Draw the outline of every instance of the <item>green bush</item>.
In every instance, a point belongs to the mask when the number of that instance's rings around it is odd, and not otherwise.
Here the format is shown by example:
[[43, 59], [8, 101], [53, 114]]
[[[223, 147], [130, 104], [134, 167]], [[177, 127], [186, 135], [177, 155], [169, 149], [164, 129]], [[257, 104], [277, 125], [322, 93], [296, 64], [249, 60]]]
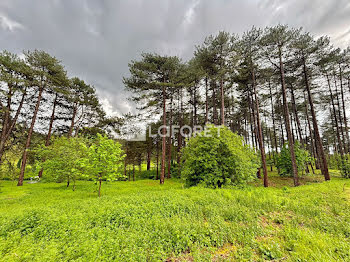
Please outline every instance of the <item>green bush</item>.
[[346, 178], [350, 178], [350, 154], [344, 154], [343, 157], [339, 154], [335, 153], [329, 157], [328, 165], [330, 169], [336, 169], [340, 170], [342, 177]]
[[339, 168], [342, 176], [345, 178], [350, 178], [350, 154], [346, 154], [343, 156], [343, 160], [339, 155], [338, 158]]
[[336, 170], [340, 169], [340, 161], [341, 159], [339, 154], [335, 153], [333, 154], [331, 154], [328, 159], [328, 167], [331, 169], [336, 169]]
[[36, 159], [35, 172], [39, 172], [42, 168], [45, 179], [53, 181], [60, 182], [67, 181], [68, 186], [71, 180], [74, 183], [73, 190], [75, 189], [75, 181], [80, 178], [81, 178], [84, 171], [84, 169], [81, 164], [83, 159], [87, 156], [87, 142], [84, 138], [78, 137], [69, 138], [65, 137], [56, 137], [49, 146], [41, 145], [37, 147], [34, 151]]
[[245, 144], [242, 138], [225, 127], [217, 127], [210, 125], [205, 130], [188, 140], [187, 145], [183, 150], [182, 155], [183, 165], [181, 169], [181, 175], [186, 182], [187, 186], [192, 186], [202, 184], [207, 187], [215, 188], [223, 185], [236, 184], [241, 184], [253, 179], [259, 166], [259, 162], [257, 156], [249, 146]]
[[37, 147], [34, 151], [37, 159], [35, 167], [36, 172], [43, 170], [45, 179], [58, 182], [67, 181], [67, 187], [72, 180], [73, 184], [73, 190], [75, 190], [75, 183], [77, 179], [83, 178], [88, 180], [92, 180], [99, 184], [99, 196], [102, 181], [111, 181], [123, 177], [120, 171], [124, 156], [121, 145], [108, 137], [98, 134], [94, 140], [90, 140], [80, 137], [75, 137], [71, 138], [61, 137], [54, 139], [49, 146], [42, 145]]
[[[138, 179], [152, 179], [152, 180], [156, 179], [157, 173], [155, 169], [152, 169], [148, 170], [143, 170], [141, 171], [135, 170], [135, 175], [137, 178]], [[159, 167], [159, 174], [161, 170], [160, 169]], [[132, 173], [132, 169], [131, 172]], [[132, 176], [132, 174], [130, 175]]]
[[[280, 154], [277, 158], [277, 168], [279, 168], [280, 172], [279, 174], [282, 176], [292, 176], [292, 165], [289, 147], [286, 143], [281, 150]], [[312, 159], [310, 156], [308, 151], [303, 149], [298, 141], [295, 142], [294, 148], [298, 171], [304, 171], [307, 165]]]

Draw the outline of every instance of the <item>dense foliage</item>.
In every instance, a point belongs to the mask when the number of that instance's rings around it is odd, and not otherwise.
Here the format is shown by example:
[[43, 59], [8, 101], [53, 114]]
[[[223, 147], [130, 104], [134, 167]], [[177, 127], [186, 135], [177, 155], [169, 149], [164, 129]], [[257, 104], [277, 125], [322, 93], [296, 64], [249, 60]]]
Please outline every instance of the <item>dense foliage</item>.
[[83, 158], [86, 158], [87, 152], [87, 142], [85, 139], [78, 137], [71, 138], [63, 137], [56, 137], [49, 146], [41, 145], [35, 150], [35, 154], [37, 159], [36, 164], [36, 169], [37, 171], [42, 169], [44, 173], [44, 176], [48, 181], [53, 180], [57, 182], [67, 181], [67, 186], [69, 186], [70, 181], [74, 181], [73, 190], [75, 189], [75, 183], [77, 179], [82, 178], [85, 170], [82, 165]]
[[52, 179], [57, 182], [67, 181], [67, 186], [69, 186], [70, 181], [74, 181], [73, 190], [75, 190], [75, 183], [77, 179], [85, 179], [94, 181], [99, 183], [98, 193], [100, 197], [102, 181], [114, 181], [123, 176], [120, 171], [124, 155], [119, 143], [98, 133], [95, 139], [90, 140], [80, 137], [73, 137], [69, 138], [63, 137], [55, 138], [52, 143], [48, 146], [43, 145], [38, 147], [35, 151], [35, 155], [37, 159], [36, 164], [36, 170], [43, 170], [45, 173], [45, 179], [49, 180]]
[[[284, 145], [277, 159], [277, 167], [279, 170], [281, 176], [292, 176], [292, 164], [291, 160], [289, 147], [286, 145]], [[303, 149], [301, 145], [297, 142], [294, 147], [295, 151], [296, 162], [297, 164], [298, 170], [303, 172], [308, 164], [310, 163], [312, 159], [309, 154], [307, 150]]]
[[183, 154], [182, 159], [184, 163], [181, 169], [182, 176], [185, 180], [188, 186], [192, 186], [202, 184], [208, 187], [214, 188], [232, 184], [241, 184], [251, 180], [257, 172], [257, 167], [259, 166], [257, 157], [251, 148], [243, 142], [243, 138], [232, 132], [227, 127], [208, 125], [204, 131], [197, 133], [194, 137], [190, 138], [186, 146], [183, 150]]
[[[276, 165], [275, 157], [287, 140], [291, 156], [294, 185], [298, 185], [298, 170], [295, 158], [294, 142], [299, 141], [315, 160], [326, 180], [330, 180], [327, 162], [334, 153], [342, 158], [344, 176], [349, 176], [344, 160], [350, 151], [350, 140], [347, 108], [349, 92], [347, 87], [350, 82], [350, 48], [341, 49], [334, 47], [327, 36], [317, 38], [300, 28], [293, 28], [286, 25], [278, 25], [262, 29], [254, 27], [240, 35], [222, 31], [205, 38], [204, 42], [198, 44], [192, 57], [187, 62], [176, 56], [162, 55], [155, 53], [142, 53], [138, 59], [129, 62], [129, 74], [122, 79], [132, 101], [136, 102], [140, 114], [126, 114], [119, 117], [107, 117], [94, 87], [78, 77], [71, 77], [60, 60], [44, 51], [36, 50], [15, 54], [5, 51], [0, 52], [0, 176], [7, 179], [18, 177], [18, 186], [23, 185], [23, 180], [33, 176], [31, 151], [39, 144], [50, 144], [52, 136], [83, 136], [94, 139], [97, 133], [112, 135], [118, 134], [123, 138], [137, 134], [146, 119], [154, 119], [150, 126], [153, 130], [162, 125], [182, 127], [210, 124], [225, 125], [238, 134], [259, 153], [261, 161], [261, 174], [264, 178], [264, 185], [268, 186], [266, 165]], [[151, 165], [157, 170], [155, 178], [164, 184], [164, 179], [176, 176], [181, 166], [181, 149], [186, 146], [184, 136], [173, 135], [167, 138], [158, 135], [141, 142], [121, 141], [127, 156], [124, 162], [126, 171], [129, 165], [136, 166], [145, 161], [149, 172]]]
[[119, 143], [100, 134], [98, 134], [94, 142], [87, 150], [87, 157], [84, 159], [82, 159], [82, 165], [85, 169], [85, 176], [99, 183], [99, 188], [98, 193], [100, 197], [101, 194], [101, 187], [102, 181], [114, 181], [122, 176], [120, 169], [122, 165], [122, 161], [125, 156], [123, 152]]
[[347, 154], [343, 156], [344, 157], [338, 156], [338, 163], [340, 167], [339, 170], [340, 168], [341, 173], [344, 178], [350, 178], [350, 154]]

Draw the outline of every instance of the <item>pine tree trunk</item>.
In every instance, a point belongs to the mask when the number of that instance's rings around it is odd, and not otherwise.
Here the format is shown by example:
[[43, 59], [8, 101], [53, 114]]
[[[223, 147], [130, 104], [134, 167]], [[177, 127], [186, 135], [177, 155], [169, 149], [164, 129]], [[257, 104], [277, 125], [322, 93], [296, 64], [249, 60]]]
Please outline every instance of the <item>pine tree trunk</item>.
[[[124, 161], [124, 175], [126, 178], [127, 174], [127, 160], [125, 159], [127, 159], [125, 156]], [[127, 155], [127, 152], [126, 153]]]
[[225, 109], [224, 92], [224, 85], [222, 77], [220, 81], [220, 85], [221, 101], [221, 125], [225, 126]]
[[272, 119], [273, 129], [274, 138], [275, 148], [274, 159], [274, 163], [276, 166], [275, 154], [279, 153], [278, 152], [278, 147], [276, 131], [275, 116], [274, 111], [274, 107], [272, 91], [270, 80], [269, 81], [269, 90], [270, 94], [271, 108]]
[[69, 139], [72, 135], [75, 123], [75, 119], [77, 112], [77, 105], [74, 105], [73, 109], [72, 120], [71, 118], [71, 123], [68, 134], [67, 135], [67, 136]]
[[333, 112], [334, 121], [336, 129], [336, 134], [338, 142], [339, 147], [338, 149], [342, 159], [343, 159], [344, 153], [343, 148], [342, 141], [340, 137], [340, 128], [339, 128], [337, 116], [336, 109], [335, 105], [334, 100], [333, 92], [332, 92], [330, 80], [328, 74], [326, 74], [327, 81], [330, 95], [331, 99], [331, 101]]
[[[257, 135], [258, 129], [257, 131], [256, 116], [255, 107], [253, 95], [250, 91], [249, 94], [250, 104], [252, 111], [252, 123], [254, 138], [254, 147], [257, 149], [259, 147], [258, 143], [258, 133]], [[259, 176], [258, 178], [260, 178]]]
[[285, 123], [287, 132], [287, 136], [289, 145], [289, 148], [291, 156], [292, 168], [294, 183], [295, 187], [299, 185], [299, 181], [298, 172], [295, 155], [293, 139], [291, 131], [291, 125], [289, 115], [289, 110], [288, 106], [286, 88], [285, 83], [284, 66], [282, 58], [282, 51], [280, 46], [279, 48], [279, 66], [281, 81], [282, 90], [283, 102], [284, 113], [285, 119]]
[[309, 131], [310, 141], [310, 150], [312, 154], [316, 161], [315, 164], [317, 170], [318, 160], [317, 162], [318, 157], [316, 153], [315, 146], [313, 131], [311, 126], [311, 122], [309, 117], [308, 106], [308, 105], [305, 93], [304, 92], [305, 109], [305, 113], [307, 121]]
[[194, 87], [193, 94], [193, 105], [194, 109], [193, 120], [193, 125], [196, 126], [198, 122], [197, 119], [198, 115], [197, 117], [197, 105], [198, 107], [197, 98], [197, 82]]
[[[49, 146], [51, 136], [52, 132], [53, 123], [55, 118], [55, 112], [57, 103], [58, 95], [56, 92], [55, 98], [53, 103], [53, 107], [51, 116], [50, 120], [49, 127], [45, 143], [45, 146]], [[43, 169], [41, 169], [38, 174], [38, 175], [41, 179], [43, 173]]]
[[[256, 120], [255, 105], [253, 96], [248, 88], [248, 94], [249, 104], [252, 110], [251, 124], [252, 136], [254, 135], [254, 144], [255, 152], [257, 152], [258, 146], [258, 133], [257, 135], [258, 130], [256, 126]], [[261, 168], [259, 167], [257, 171], [257, 178], [260, 179], [261, 179]]]
[[205, 105], [205, 125], [207, 124], [209, 120], [208, 121], [209, 117], [209, 113], [208, 100], [209, 99], [208, 96], [208, 79], [209, 78], [205, 77], [205, 98], [206, 96]]
[[[180, 87], [179, 92], [180, 105], [178, 119], [180, 129], [183, 125], [183, 98], [182, 87], [181, 89]], [[179, 167], [181, 159], [181, 155], [182, 141], [182, 136], [180, 132], [178, 132], [178, 137], [177, 154], [177, 163]]]
[[346, 151], [345, 144], [344, 144], [346, 140], [344, 135], [343, 128], [342, 118], [340, 102], [338, 89], [337, 84], [335, 73], [334, 74], [334, 79], [335, 91], [335, 95], [337, 103], [338, 111], [337, 110], [338, 116], [338, 123], [340, 128], [340, 132], [342, 139], [343, 143], [343, 149], [345, 153]]
[[173, 95], [171, 94], [170, 110], [169, 119], [169, 129], [170, 135], [168, 139], [168, 158], [167, 175], [168, 180], [171, 176], [171, 168], [172, 150], [172, 123], [173, 105]]
[[218, 116], [217, 115], [217, 110], [216, 95], [216, 91], [215, 93], [216, 84], [214, 80], [213, 83], [213, 88], [212, 92], [213, 92], [212, 96], [213, 110], [213, 124], [216, 125], [217, 123]]
[[131, 176], [130, 167], [128, 167], [128, 181], [131, 181]]
[[299, 138], [301, 143], [304, 145], [306, 144], [302, 136], [301, 125], [297, 110], [296, 101], [294, 91], [293, 85], [290, 85], [291, 94], [292, 102], [292, 107], [294, 112], [294, 116], [296, 124], [296, 126], [298, 133]]
[[157, 143], [156, 148], [157, 152], [156, 159], [156, 180], [160, 179], [159, 178], [159, 142], [157, 137]]
[[151, 170], [150, 169], [151, 163], [151, 153], [149, 149], [147, 151], [147, 171]]
[[20, 173], [17, 186], [22, 186], [23, 184], [25, 168], [26, 168], [27, 155], [27, 151], [30, 145], [33, 131], [37, 116], [39, 110], [40, 104], [42, 97], [42, 93], [44, 89], [44, 88], [42, 85], [39, 89], [39, 93], [38, 95], [36, 104], [30, 127], [29, 129], [27, 138], [24, 150], [22, 157], [22, 161]]
[[3, 114], [2, 128], [0, 142], [0, 162], [1, 164], [1, 159], [5, 150], [6, 139], [6, 135], [8, 131], [8, 129], [10, 118], [11, 109], [12, 91], [12, 86], [9, 85], [9, 90], [7, 96], [7, 105], [2, 108]]
[[346, 111], [344, 95], [343, 80], [343, 75], [341, 66], [339, 64], [340, 74], [340, 80], [341, 96], [342, 104], [343, 116], [345, 128], [345, 131], [346, 141], [343, 142], [347, 145], [346, 146], [345, 148], [347, 153], [349, 153], [350, 151], [350, 140], [349, 136], [347, 120]]
[[303, 67], [304, 77], [306, 89], [308, 96], [308, 101], [309, 101], [312, 118], [313, 126], [315, 135], [316, 145], [317, 150], [320, 157], [321, 162], [320, 165], [323, 176], [324, 174], [325, 180], [330, 180], [330, 176], [329, 174], [327, 160], [324, 152], [323, 145], [320, 135], [317, 122], [316, 114], [314, 108], [313, 100], [310, 88], [309, 80], [307, 70], [305, 58], [303, 56]]
[[166, 99], [165, 86], [163, 86], [162, 97], [163, 95], [163, 121], [162, 140], [162, 154], [161, 165], [161, 169], [160, 184], [164, 184], [165, 172], [166, 151], [166, 131], [167, 133], [166, 126]]
[[[3, 121], [3, 128], [1, 133], [0, 144], [0, 165], [2, 161], [2, 157], [4, 153], [5, 149], [6, 142], [7, 142], [17, 122], [18, 118], [23, 106], [25, 97], [26, 97], [26, 89], [25, 89], [22, 95], [20, 103], [16, 111], [16, 113], [13, 119], [10, 121], [10, 115], [8, 115], [8, 119], [6, 124], [5, 118]], [[10, 110], [10, 106], [8, 103], [7, 110], [11, 111]], [[9, 126], [9, 127], [7, 129], [8, 124]], [[10, 122], [11, 122], [11, 124], [9, 125]]]
[[292, 137], [293, 139], [292, 138], [294, 145], [295, 143], [295, 138], [293, 124], [294, 123], [293, 119], [293, 115], [291, 114], [290, 114], [291, 128]]
[[[285, 142], [284, 138], [285, 138], [284, 134], [283, 121], [284, 114], [284, 110], [281, 99], [279, 99], [278, 102], [278, 109], [279, 109], [281, 113], [279, 115], [279, 122], [281, 135], [280, 142], [280, 148], [282, 148], [284, 146]], [[276, 94], [278, 93], [277, 86], [276, 87]]]
[[[253, 124], [253, 113], [251, 109], [252, 109], [251, 102], [250, 93], [249, 90], [247, 94], [248, 106], [249, 123], [250, 129], [251, 144], [254, 148], [255, 147], [255, 143], [254, 138], [255, 136]], [[248, 137], [249, 135], [249, 131], [247, 131], [248, 133]]]
[[252, 69], [252, 81], [253, 89], [255, 100], [256, 116], [257, 132], [258, 136], [259, 144], [260, 151], [262, 164], [263, 170], [264, 187], [268, 187], [268, 180], [267, 173], [266, 160], [264, 144], [262, 130], [260, 121], [259, 108], [259, 102], [256, 89], [256, 82], [254, 69]]

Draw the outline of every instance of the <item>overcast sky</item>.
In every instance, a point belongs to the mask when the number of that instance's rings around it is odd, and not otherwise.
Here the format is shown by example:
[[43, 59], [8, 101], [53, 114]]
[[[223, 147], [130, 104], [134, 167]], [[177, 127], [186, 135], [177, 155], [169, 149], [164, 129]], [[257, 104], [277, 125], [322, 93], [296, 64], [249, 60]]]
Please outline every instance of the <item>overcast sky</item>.
[[223, 30], [235, 33], [242, 33], [253, 26], [262, 27], [282, 23], [297, 27], [302, 26], [316, 36], [328, 34], [336, 46], [344, 47], [350, 44], [350, 0], [344, 0], [104, 0], [0, 0], [0, 49], [20, 53], [24, 50], [41, 49], [55, 56], [63, 62], [70, 76], [77, 76], [95, 86], [107, 113], [112, 114], [126, 113], [132, 110], [122, 83], [122, 77], [128, 75], [128, 64], [131, 60], [139, 58], [142, 52], [156, 52], [169, 55], [178, 55], [185, 60], [193, 54], [194, 46], [202, 43], [205, 37]]

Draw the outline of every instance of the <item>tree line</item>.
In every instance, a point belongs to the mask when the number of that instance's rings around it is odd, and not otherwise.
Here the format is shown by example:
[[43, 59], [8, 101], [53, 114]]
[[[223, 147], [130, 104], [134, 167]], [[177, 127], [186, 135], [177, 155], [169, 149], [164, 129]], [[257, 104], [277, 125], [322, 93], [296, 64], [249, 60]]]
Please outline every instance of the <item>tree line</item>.
[[[52, 141], [52, 136], [94, 136], [98, 133], [108, 133], [111, 138], [114, 134], [133, 133], [137, 128], [135, 124], [143, 120], [155, 134], [161, 125], [168, 126], [168, 130], [162, 129], [163, 135], [170, 131], [170, 136], [148, 136], [145, 142], [121, 140], [126, 156], [124, 160], [124, 176], [131, 164], [135, 175], [135, 166], [146, 162], [147, 170], [153, 165], [156, 170], [156, 177], [162, 185], [165, 179], [179, 174], [182, 166], [181, 154], [188, 141], [179, 133], [172, 134], [172, 126], [224, 125], [244, 138], [245, 142], [255, 148], [261, 159], [261, 166], [257, 171], [257, 176], [263, 178], [264, 185], [268, 186], [268, 167], [278, 166], [278, 156], [287, 149], [291, 165], [289, 171], [297, 187], [301, 173], [319, 169], [326, 180], [330, 180], [329, 165], [335, 165], [346, 177], [350, 176], [349, 152], [350, 144], [348, 125], [347, 106], [350, 90], [350, 48], [342, 49], [334, 47], [327, 36], [316, 38], [301, 29], [280, 25], [262, 29], [254, 27], [240, 36], [223, 31], [213, 36], [208, 36], [203, 43], [195, 47], [193, 57], [186, 62], [175, 56], [169, 56], [143, 52], [141, 59], [129, 62], [129, 75], [123, 78], [123, 83], [131, 95], [130, 99], [138, 105], [139, 115], [126, 114], [121, 118], [106, 116], [93, 86], [76, 77], [69, 78], [61, 61], [45, 52], [37, 50], [24, 52], [22, 57], [6, 51], [0, 52], [0, 106], [1, 110], [0, 165], [13, 165], [13, 155], [18, 155], [18, 185], [22, 185], [27, 164], [34, 144], [44, 143], [48, 147]], [[302, 167], [297, 160], [300, 149], [307, 151], [315, 161], [310, 160]], [[37, 174], [42, 177], [43, 169]]]
[[[56, 58], [43, 51], [35, 50], [25, 52], [23, 57], [4, 51], [0, 53], [0, 74], [1, 90], [0, 94], [1, 122], [0, 153], [0, 165], [12, 165], [11, 153], [16, 152], [19, 158], [18, 164], [20, 168], [18, 180], [18, 186], [22, 186], [28, 159], [28, 155], [34, 138], [36, 144], [44, 142], [45, 146], [49, 145], [53, 134], [60, 136], [72, 137], [82, 133], [87, 134], [101, 132], [109, 125], [106, 116], [98, 99], [95, 88], [77, 77], [69, 78], [61, 62]], [[43, 170], [37, 175], [42, 176]]]
[[[196, 46], [193, 57], [184, 63], [178, 56], [165, 56], [154, 53], [143, 53], [141, 59], [129, 62], [130, 75], [124, 78], [124, 84], [132, 94], [132, 100], [139, 105], [142, 119], [154, 119], [156, 115], [160, 120], [150, 124], [154, 128], [164, 125], [168, 126], [171, 133], [173, 125], [181, 126], [187, 125], [191, 126], [211, 124], [228, 126], [231, 130], [244, 137], [245, 141], [256, 148], [261, 158], [261, 167], [258, 171], [257, 176], [262, 172], [264, 186], [268, 186], [267, 168], [269, 164], [273, 168], [282, 149], [286, 146], [290, 151], [291, 171], [295, 186], [299, 186], [299, 179], [302, 171], [312, 172], [319, 168], [325, 180], [330, 180], [329, 166], [332, 156], [339, 155], [337, 165], [347, 177], [350, 171], [343, 167], [347, 164], [350, 143], [347, 118], [347, 102], [350, 91], [350, 47], [344, 50], [334, 47], [327, 36], [316, 38], [301, 28], [291, 28], [285, 25], [280, 25], [263, 29], [254, 27], [240, 36], [226, 32], [220, 32], [216, 35], [207, 37], [201, 45]], [[148, 164], [155, 155], [160, 182], [164, 184], [164, 178], [172, 176], [172, 171], [181, 168], [181, 151], [187, 142], [180, 134], [171, 134], [170, 137], [160, 136], [153, 138], [138, 146], [140, 160], [144, 155]], [[297, 165], [295, 143], [300, 143], [301, 147], [309, 152], [315, 160], [302, 166]], [[167, 130], [163, 127], [162, 131], [165, 135]]]

